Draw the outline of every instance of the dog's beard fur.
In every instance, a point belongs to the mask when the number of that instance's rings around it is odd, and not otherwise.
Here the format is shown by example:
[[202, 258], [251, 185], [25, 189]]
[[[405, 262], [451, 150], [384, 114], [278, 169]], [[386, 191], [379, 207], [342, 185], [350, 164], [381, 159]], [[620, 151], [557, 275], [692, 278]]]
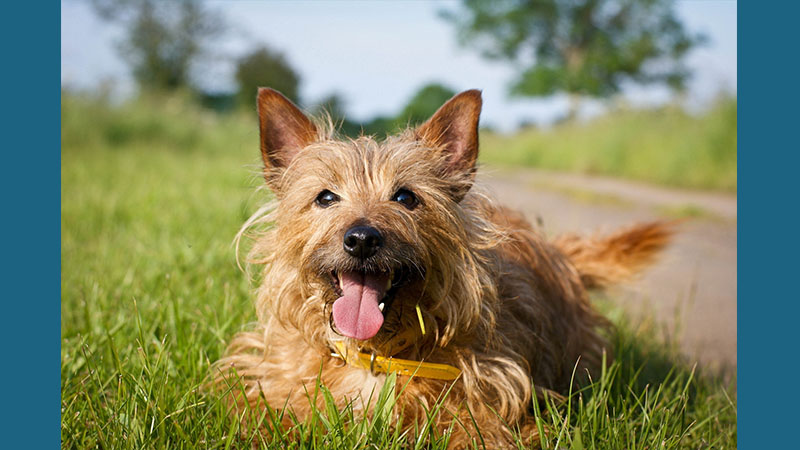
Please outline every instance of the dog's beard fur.
[[[265, 176], [277, 199], [246, 223], [245, 229], [261, 224], [272, 224], [255, 236], [250, 261], [264, 266], [256, 304], [262, 331], [237, 335], [218, 368], [234, 367], [246, 388], [246, 395], [236, 400], [256, 406], [262, 397], [275, 408], [287, 404], [299, 418], [308, 416], [311, 404], [303, 394], [319, 375], [338, 401], [364, 400], [384, 379], [330, 357], [334, 341], [342, 341], [351, 349], [387, 356], [451, 364], [463, 372], [454, 383], [414, 377], [397, 400], [408, 425], [425, 418], [425, 411], [448, 389], [444, 413], [437, 421], [443, 428], [459, 417], [452, 444], [460, 447], [472, 432], [466, 408], [475, 419], [488, 446], [512, 445], [511, 433], [502, 423], [519, 426], [528, 438], [536, 434], [530, 409], [533, 382], [539, 391], [565, 391], [574, 369], [580, 377], [598, 367], [608, 346], [599, 332], [609, 324], [591, 308], [585, 288], [623, 279], [645, 263], [665, 244], [669, 231], [659, 223], [637, 227], [604, 239], [561, 238], [551, 243], [544, 239], [520, 216], [496, 204], [472, 184], [477, 153], [477, 114], [480, 109], [480, 94], [471, 90], [454, 98], [421, 127], [379, 142], [368, 136], [349, 141], [335, 139], [331, 128], [313, 124], [276, 91], [260, 90], [259, 101]], [[332, 318], [332, 306], [340, 295], [339, 274], [349, 271], [388, 274], [393, 281], [383, 305], [384, 321], [376, 335], [360, 341], [341, 335]], [[350, 255], [342, 247], [344, 232], [357, 225], [374, 227], [385, 240], [376, 254], [363, 260]], [[419, 203], [411, 209], [391, 199], [402, 188], [414, 193]], [[326, 189], [339, 196], [339, 201], [322, 208], [315, 200]], [[424, 322], [424, 335], [417, 314], [418, 309]]]

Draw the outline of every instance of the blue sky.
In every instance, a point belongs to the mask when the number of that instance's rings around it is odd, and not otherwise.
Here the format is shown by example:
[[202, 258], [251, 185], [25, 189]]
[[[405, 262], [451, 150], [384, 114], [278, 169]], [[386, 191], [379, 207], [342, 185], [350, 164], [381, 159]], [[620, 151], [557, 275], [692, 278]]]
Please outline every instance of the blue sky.
[[[344, 95], [351, 118], [365, 121], [378, 114], [396, 113], [420, 86], [431, 81], [440, 81], [456, 90], [475, 88], [483, 89], [484, 102], [483, 122], [504, 130], [511, 130], [522, 120], [548, 122], [566, 112], [567, 102], [563, 95], [545, 99], [510, 99], [506, 93], [514, 72], [510, 66], [484, 60], [477, 52], [458, 46], [453, 26], [436, 16], [438, 11], [455, 5], [452, 1], [425, 2], [421, 1], [336, 1], [284, 1], [262, 2], [241, 0], [233, 2], [207, 1], [208, 6], [224, 16], [230, 26], [229, 36], [214, 45], [214, 55], [196, 69], [200, 84], [212, 89], [233, 88], [232, 75], [235, 58], [262, 43], [283, 52], [290, 63], [301, 74], [301, 96], [304, 102], [311, 103], [335, 91]], [[127, 67], [118, 55], [115, 43], [122, 37], [122, 29], [99, 21], [86, 1], [64, 0], [61, 6], [61, 84], [90, 89], [102, 80], [113, 79], [121, 96], [134, 91]], [[690, 108], [701, 108], [722, 89], [735, 93], [737, 86], [737, 23], [736, 1], [684, 1], [677, 3], [678, 14], [690, 30], [706, 33], [710, 44], [689, 54], [688, 63], [695, 72], [687, 100]], [[650, 104], [662, 102], [669, 97], [665, 89], [628, 87], [625, 97], [634, 104]], [[588, 102], [585, 108], [588, 115], [602, 110], [599, 103]]]

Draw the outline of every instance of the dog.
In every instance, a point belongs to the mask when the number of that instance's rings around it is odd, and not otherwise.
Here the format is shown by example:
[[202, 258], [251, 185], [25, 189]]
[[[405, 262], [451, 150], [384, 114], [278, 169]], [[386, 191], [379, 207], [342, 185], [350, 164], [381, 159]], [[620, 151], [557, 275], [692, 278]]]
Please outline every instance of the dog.
[[263, 176], [275, 199], [248, 220], [239, 235], [256, 228], [249, 261], [264, 266], [256, 301], [260, 329], [238, 334], [217, 366], [219, 380], [229, 383], [234, 375], [244, 388], [234, 404], [259, 409], [265, 402], [273, 408], [290, 410], [297, 420], [306, 420], [315, 406], [310, 395], [318, 381], [326, 386], [340, 407], [348, 405], [364, 415], [370, 412], [369, 398], [381, 389], [389, 373], [395, 373], [397, 390], [396, 410], [402, 412], [404, 430], [420, 424], [438, 401], [442, 410], [434, 422], [441, 432], [451, 427], [450, 448], [463, 448], [480, 434], [487, 448], [514, 447], [512, 427], [518, 429], [525, 440], [538, 436], [531, 404], [547, 392], [564, 393], [580, 375], [594, 373], [612, 354], [605, 337], [611, 325], [592, 306], [587, 291], [627, 280], [652, 261], [668, 241], [672, 231], [666, 223], [639, 224], [604, 237], [563, 236], [548, 240], [517, 213], [500, 205], [475, 184], [481, 92], [470, 89], [451, 98], [424, 124], [379, 141], [367, 135], [351, 140], [337, 139], [333, 125], [311, 120], [275, 89], [260, 88], [257, 97]]

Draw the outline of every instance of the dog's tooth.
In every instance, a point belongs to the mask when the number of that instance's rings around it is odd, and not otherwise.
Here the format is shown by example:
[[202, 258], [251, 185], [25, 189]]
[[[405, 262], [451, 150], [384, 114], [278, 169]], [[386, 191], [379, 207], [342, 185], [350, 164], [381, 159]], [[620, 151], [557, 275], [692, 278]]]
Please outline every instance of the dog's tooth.
[[381, 312], [382, 312], [385, 306], [386, 305], [382, 302], [383, 303], [379, 303], [378, 307]]

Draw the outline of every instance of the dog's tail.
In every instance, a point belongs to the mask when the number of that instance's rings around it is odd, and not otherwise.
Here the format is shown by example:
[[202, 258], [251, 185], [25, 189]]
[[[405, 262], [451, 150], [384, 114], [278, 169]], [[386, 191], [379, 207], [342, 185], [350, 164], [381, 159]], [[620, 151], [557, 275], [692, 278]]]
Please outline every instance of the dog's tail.
[[586, 237], [571, 234], [557, 237], [552, 243], [566, 255], [579, 272], [582, 282], [587, 289], [602, 288], [630, 279], [641, 269], [653, 262], [662, 249], [668, 244], [676, 226], [676, 221], [668, 222], [659, 221], [650, 223], [638, 224], [606, 236]]

